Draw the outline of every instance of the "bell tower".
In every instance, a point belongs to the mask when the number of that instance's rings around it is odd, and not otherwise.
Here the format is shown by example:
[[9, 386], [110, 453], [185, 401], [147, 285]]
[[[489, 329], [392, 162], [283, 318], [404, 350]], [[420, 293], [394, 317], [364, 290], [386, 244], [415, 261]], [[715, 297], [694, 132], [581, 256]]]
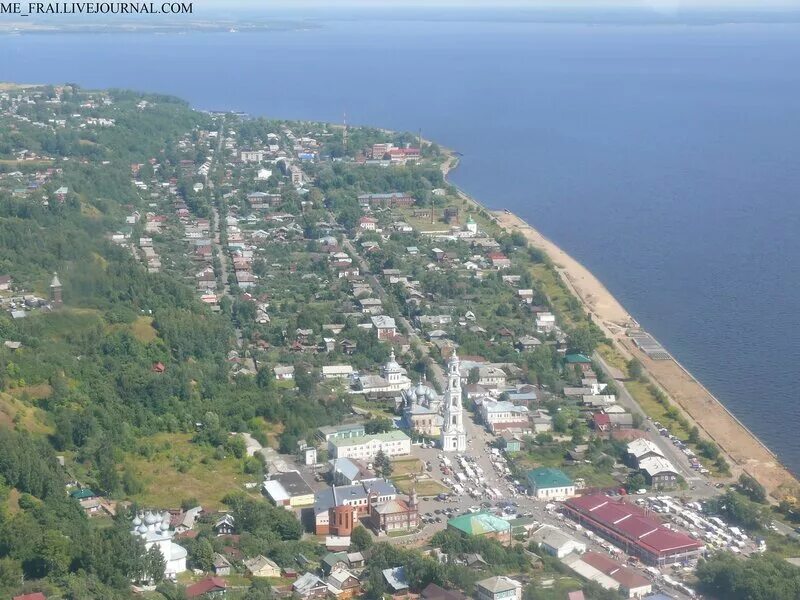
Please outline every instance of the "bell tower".
[[444, 398], [444, 423], [441, 431], [440, 444], [444, 451], [461, 452], [466, 451], [466, 434], [463, 422], [463, 410], [461, 400], [460, 361], [455, 351], [448, 362], [448, 380]]
[[58, 277], [57, 273], [54, 273], [50, 286], [50, 300], [53, 308], [60, 308], [62, 305], [62, 286]]

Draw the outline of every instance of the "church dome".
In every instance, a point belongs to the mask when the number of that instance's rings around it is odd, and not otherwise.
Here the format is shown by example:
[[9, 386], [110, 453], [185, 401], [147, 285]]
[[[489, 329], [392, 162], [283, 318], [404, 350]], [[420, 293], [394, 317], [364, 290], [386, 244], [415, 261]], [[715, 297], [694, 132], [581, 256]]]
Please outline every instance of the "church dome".
[[400, 365], [396, 361], [394, 351], [392, 351], [389, 360], [384, 367], [386, 372], [400, 372], [402, 369]]
[[138, 514], [134, 517], [134, 518], [132, 523], [134, 527], [138, 528], [142, 523], [142, 521]]
[[138, 531], [139, 533], [145, 535], [148, 531], [147, 525], [143, 524], [138, 527]]
[[159, 521], [159, 517], [151, 512], [148, 512], [146, 515], [144, 520], [145, 524], [149, 525], [153, 525]]

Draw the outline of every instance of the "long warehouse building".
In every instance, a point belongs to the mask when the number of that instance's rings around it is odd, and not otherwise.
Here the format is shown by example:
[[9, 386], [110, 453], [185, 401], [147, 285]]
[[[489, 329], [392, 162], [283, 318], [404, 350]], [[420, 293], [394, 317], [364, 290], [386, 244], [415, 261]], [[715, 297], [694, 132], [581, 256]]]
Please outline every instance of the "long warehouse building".
[[603, 494], [593, 494], [570, 499], [564, 502], [565, 513], [576, 521], [619, 547], [630, 555], [636, 556], [646, 564], [659, 566], [698, 559], [705, 548], [703, 543], [683, 533], [666, 528], [658, 519], [651, 516], [643, 509], [635, 505], [617, 501]]

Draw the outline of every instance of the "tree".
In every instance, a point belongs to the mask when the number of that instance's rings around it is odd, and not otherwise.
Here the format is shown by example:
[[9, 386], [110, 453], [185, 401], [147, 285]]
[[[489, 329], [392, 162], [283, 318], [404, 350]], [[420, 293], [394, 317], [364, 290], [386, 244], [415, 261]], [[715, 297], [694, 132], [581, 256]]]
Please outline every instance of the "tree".
[[394, 427], [393, 422], [387, 418], [377, 418], [366, 421], [365, 426], [365, 432], [369, 435], [391, 431]]
[[9, 558], [2, 558], [0, 561], [0, 592], [5, 592], [5, 596], [10, 596], [10, 591], [15, 590], [23, 583], [23, 573], [20, 561]]
[[372, 546], [373, 542], [371, 534], [361, 525], [356, 526], [351, 533], [351, 545], [358, 551], [362, 551]]
[[154, 545], [146, 552], [144, 559], [144, 574], [146, 579], [156, 584], [160, 583], [164, 579], [165, 567], [164, 557], [158, 547]]
[[697, 444], [699, 442], [700, 438], [699, 430], [697, 426], [692, 426], [689, 431], [688, 435], [688, 439], [689, 443], [693, 444]]
[[764, 503], [767, 497], [765, 488], [756, 480], [752, 477], [744, 473], [739, 476], [739, 486], [743, 493], [755, 502]]
[[245, 456], [247, 448], [244, 438], [240, 435], [232, 435], [226, 440], [225, 449], [238, 459], [240, 459]]
[[641, 362], [637, 358], [633, 358], [627, 362], [627, 369], [630, 377], [634, 379], [641, 379], [644, 374], [643, 368]]
[[630, 475], [627, 482], [626, 487], [629, 492], [635, 492], [646, 487], [646, 481], [643, 475], [637, 472]]
[[480, 371], [478, 367], [472, 367], [469, 372], [468, 377], [468, 384], [477, 384], [480, 379]]
[[213, 560], [214, 550], [210, 542], [204, 538], [198, 538], [190, 547], [189, 559], [194, 568], [197, 568], [205, 572], [210, 572], [213, 568]]
[[60, 532], [55, 530], [49, 530], [45, 532], [40, 549], [40, 553], [47, 573], [54, 576], [61, 576], [66, 574], [71, 562], [71, 543], [69, 539]]
[[388, 479], [391, 475], [393, 471], [393, 466], [388, 458], [382, 450], [379, 450], [374, 459], [373, 464], [375, 472], [385, 479]]

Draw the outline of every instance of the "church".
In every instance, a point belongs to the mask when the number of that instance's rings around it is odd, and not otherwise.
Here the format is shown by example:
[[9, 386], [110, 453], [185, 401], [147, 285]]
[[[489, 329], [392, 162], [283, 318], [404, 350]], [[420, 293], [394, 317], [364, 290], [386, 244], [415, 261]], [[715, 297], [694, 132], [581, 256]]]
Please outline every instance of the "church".
[[443, 419], [441, 412], [442, 398], [434, 389], [420, 381], [418, 385], [405, 389], [402, 393], [403, 426], [415, 433], [435, 438], [440, 435]]
[[171, 529], [170, 524], [171, 518], [168, 512], [161, 514], [149, 511], [142, 514], [138, 514], [133, 518], [131, 534], [139, 536], [144, 543], [147, 550], [154, 546], [158, 547], [164, 559], [165, 565], [165, 578], [174, 580], [177, 574], [186, 571], [187, 551], [181, 546], [173, 542], [174, 533]]
[[382, 394], [399, 393], [411, 386], [412, 382], [408, 377], [404, 368], [397, 363], [394, 351], [392, 350], [389, 361], [382, 367], [380, 375], [365, 375], [358, 377], [356, 384], [356, 390], [352, 393], [375, 394]]

